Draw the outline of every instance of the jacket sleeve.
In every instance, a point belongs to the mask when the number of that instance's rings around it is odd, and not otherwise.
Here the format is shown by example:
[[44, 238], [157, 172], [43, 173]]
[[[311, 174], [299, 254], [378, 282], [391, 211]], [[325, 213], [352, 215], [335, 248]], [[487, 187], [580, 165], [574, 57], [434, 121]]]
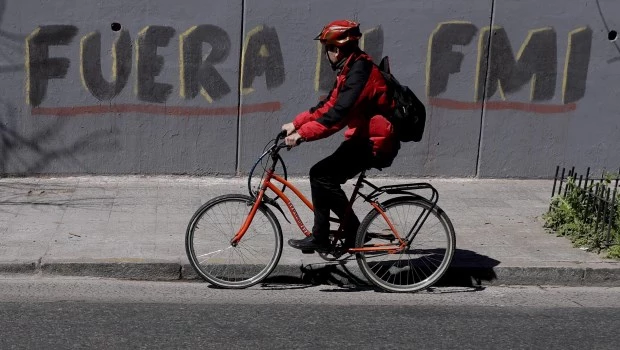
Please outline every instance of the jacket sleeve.
[[372, 70], [372, 61], [360, 59], [353, 63], [339, 91], [331, 91], [337, 94], [334, 104], [326, 103], [312, 113], [311, 120], [302, 125], [298, 129], [298, 133], [307, 140], [310, 141], [327, 137], [340, 130], [346, 125], [346, 118], [350, 111], [355, 105], [366, 85]]
[[297, 130], [303, 125], [311, 121], [316, 120], [317, 116], [314, 113], [319, 109], [324, 107], [326, 103], [330, 100], [332, 94], [335, 88], [335, 83], [334, 86], [327, 96], [323, 99], [314, 107], [310, 108], [310, 110], [302, 112], [295, 117], [293, 121], [293, 124]]

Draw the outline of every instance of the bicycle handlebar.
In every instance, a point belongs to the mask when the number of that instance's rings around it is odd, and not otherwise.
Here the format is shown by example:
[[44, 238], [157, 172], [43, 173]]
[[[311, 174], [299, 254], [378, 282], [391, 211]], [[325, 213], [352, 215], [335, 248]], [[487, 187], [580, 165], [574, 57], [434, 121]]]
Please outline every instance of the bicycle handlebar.
[[[290, 150], [291, 146], [287, 146], [285, 142], [279, 143], [280, 140], [285, 138], [287, 136], [287, 132], [286, 130], [282, 130], [277, 136], [274, 143], [274, 146], [276, 146], [277, 150], [284, 148], [286, 148]], [[299, 145], [306, 141], [302, 138], [301, 138], [297, 140], [296, 145]]]

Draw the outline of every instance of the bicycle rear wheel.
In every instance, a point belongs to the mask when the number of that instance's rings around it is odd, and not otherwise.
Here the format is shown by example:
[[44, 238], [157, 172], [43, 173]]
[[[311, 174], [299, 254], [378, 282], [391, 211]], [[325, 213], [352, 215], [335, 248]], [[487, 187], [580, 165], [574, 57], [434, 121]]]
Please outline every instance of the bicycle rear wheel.
[[[382, 289], [393, 292], [414, 292], [429, 287], [438, 281], [449, 267], [455, 250], [455, 235], [453, 227], [447, 215], [442, 210], [425, 199], [409, 196], [390, 199], [382, 203], [385, 213], [403, 240], [419, 218], [429, 215], [415, 237], [403, 251], [397, 253], [377, 252], [362, 252], [355, 254], [359, 267], [368, 280]], [[356, 247], [368, 247], [378, 244], [385, 244], [391, 242], [397, 247], [398, 243], [386, 221], [377, 210], [372, 210], [361, 223], [357, 236]]]
[[239, 243], [235, 246], [231, 245], [231, 240], [242, 226], [252, 208], [254, 201], [250, 196], [233, 194], [214, 198], [198, 209], [191, 219], [186, 232], [185, 247], [190, 264], [203, 279], [217, 286], [225, 288], [247, 288], [261, 281], [271, 273], [279, 261], [282, 251], [282, 234], [280, 225], [272, 211], [264, 205], [260, 206], [249, 228]]

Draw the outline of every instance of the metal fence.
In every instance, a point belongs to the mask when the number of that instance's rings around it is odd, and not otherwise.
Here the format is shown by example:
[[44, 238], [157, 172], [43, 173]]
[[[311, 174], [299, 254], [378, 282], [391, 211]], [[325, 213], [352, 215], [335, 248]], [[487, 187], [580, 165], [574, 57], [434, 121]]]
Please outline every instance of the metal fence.
[[[619, 188], [620, 178], [620, 170], [615, 173], [608, 173], [604, 171], [600, 177], [595, 177], [591, 176], [591, 169], [588, 167], [585, 175], [576, 173], [574, 166], [567, 172], [567, 168], [561, 168], [560, 174], [560, 166], [557, 165], [552, 193], [552, 198], [557, 195], [563, 197], [572, 194], [577, 195], [580, 203], [580, 215], [584, 222], [592, 227], [601, 245], [608, 246], [615, 244], [620, 244], [620, 237], [618, 225], [620, 221], [618, 207]], [[554, 209], [550, 206], [549, 211]]]

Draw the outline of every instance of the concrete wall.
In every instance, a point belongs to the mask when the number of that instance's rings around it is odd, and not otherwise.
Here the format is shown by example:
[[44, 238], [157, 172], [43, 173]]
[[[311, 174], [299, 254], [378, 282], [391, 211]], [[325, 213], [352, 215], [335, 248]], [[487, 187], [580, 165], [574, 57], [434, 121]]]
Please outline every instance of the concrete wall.
[[[405, 143], [396, 162], [382, 174], [413, 176], [470, 177], [551, 177], [556, 165], [616, 169], [620, 165], [619, 100], [620, 45], [608, 39], [610, 30], [620, 30], [620, 3], [615, 0], [560, 0], [382, 1], [329, 1], [243, 0], [207, 3], [194, 0], [74, 1], [0, 0], [0, 175], [65, 174], [231, 174], [247, 172], [265, 144], [299, 112], [312, 106], [328, 91], [334, 75], [321, 58], [314, 37], [325, 23], [338, 18], [354, 18], [362, 23], [364, 49], [377, 59], [389, 54], [394, 74], [413, 89], [427, 105], [429, 123], [421, 143]], [[313, 163], [331, 152], [342, 140], [341, 134], [305, 145], [285, 154], [290, 173], [305, 174]], [[120, 23], [120, 30], [113, 31], [111, 23]]]

